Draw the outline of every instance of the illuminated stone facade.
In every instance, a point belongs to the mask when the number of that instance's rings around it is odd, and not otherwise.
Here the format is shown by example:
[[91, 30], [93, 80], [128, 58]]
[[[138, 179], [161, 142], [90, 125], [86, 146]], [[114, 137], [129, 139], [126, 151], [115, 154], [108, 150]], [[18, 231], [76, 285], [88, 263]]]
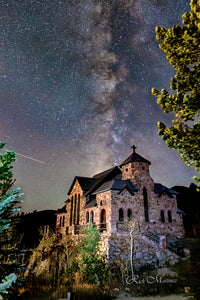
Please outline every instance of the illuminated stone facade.
[[[150, 162], [135, 152], [135, 147], [133, 147], [133, 152], [119, 167], [115, 167], [99, 174], [91, 178], [85, 177], [75, 177], [69, 191], [69, 197], [64, 208], [57, 213], [57, 217], [56, 232], [62, 236], [69, 235], [73, 238], [73, 236], [81, 235], [85, 227], [91, 222], [98, 228], [101, 234], [101, 251], [107, 254], [109, 260], [117, 260], [121, 257], [127, 257], [129, 252], [129, 242], [130, 230], [128, 226], [132, 223], [136, 224], [140, 231], [135, 240], [135, 244], [136, 256], [140, 261], [141, 246], [145, 252], [146, 262], [152, 261], [155, 257], [155, 251], [167, 252], [168, 240], [176, 242], [176, 240], [184, 237], [184, 231], [182, 219], [182, 214], [178, 212], [176, 197], [176, 192], [160, 184], [154, 183], [149, 173], [149, 168]], [[148, 253], [151, 254], [149, 259]]]

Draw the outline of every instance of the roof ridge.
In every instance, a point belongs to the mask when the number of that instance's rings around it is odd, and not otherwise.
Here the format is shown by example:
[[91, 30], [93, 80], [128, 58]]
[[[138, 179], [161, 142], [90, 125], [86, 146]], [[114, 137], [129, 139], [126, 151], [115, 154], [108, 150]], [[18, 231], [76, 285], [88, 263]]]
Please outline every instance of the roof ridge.
[[98, 177], [96, 178], [103, 176], [104, 172], [106, 174], [110, 172], [117, 167], [119, 166], [115, 166], [99, 173], [95, 174], [92, 178]]
[[132, 162], [144, 162], [149, 164], [150, 166], [151, 162], [137, 153], [135, 152], [133, 152], [127, 159], [122, 162], [122, 164], [120, 164], [120, 168], [121, 167], [126, 164]]
[[98, 177], [100, 178], [96, 178], [97, 180], [96, 184], [92, 187], [91, 188], [90, 190], [85, 193], [85, 197], [86, 196], [91, 193], [91, 192], [95, 190], [95, 188], [97, 189], [99, 184], [113, 171], [116, 169], [116, 170], [119, 169], [121, 173], [121, 171], [120, 168], [117, 166], [114, 167], [105, 171], [105, 175], [103, 176]]

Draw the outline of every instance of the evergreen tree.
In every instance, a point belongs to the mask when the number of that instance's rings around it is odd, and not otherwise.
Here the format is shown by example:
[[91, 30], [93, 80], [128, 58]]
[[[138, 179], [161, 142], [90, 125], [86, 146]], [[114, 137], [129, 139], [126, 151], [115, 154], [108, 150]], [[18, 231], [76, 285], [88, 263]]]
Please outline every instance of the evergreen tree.
[[[20, 208], [16, 208], [16, 204], [23, 202], [17, 198], [23, 195], [19, 193], [19, 189], [15, 189], [11, 191], [8, 190], [12, 186], [13, 182], [12, 164], [15, 160], [15, 152], [7, 152], [4, 154], [0, 154], [0, 242], [1, 240], [0, 249], [2, 252], [1, 245], [5, 238], [5, 231], [10, 227], [11, 223], [11, 218], [12, 214], [16, 211]], [[11, 270], [11, 265], [8, 265], [9, 269], [2, 265], [1, 264], [0, 269], [0, 280], [2, 280], [2, 283], [0, 283], [0, 299], [4, 299], [1, 294], [7, 293], [7, 291], [16, 280], [17, 277], [14, 273], [8, 274], [8, 269]], [[0, 144], [0, 149], [2, 149], [5, 144]]]
[[[176, 117], [172, 122], [174, 124], [168, 128], [162, 122], [158, 122], [159, 134], [166, 142], [167, 146], [178, 151], [182, 159], [187, 165], [195, 167], [197, 171], [200, 171], [200, 0], [191, 0], [191, 11], [183, 14], [183, 25], [181, 26], [176, 25], [167, 30], [161, 27], [156, 27], [156, 39], [160, 42], [159, 47], [164, 51], [169, 62], [176, 71], [175, 75], [171, 80], [171, 93], [164, 89], [160, 91], [153, 88], [151, 93], [157, 97], [157, 102], [161, 107], [165, 113], [174, 112]], [[200, 183], [200, 178], [195, 177], [196, 181]]]
[[87, 227], [84, 231], [84, 236], [83, 236], [79, 245], [79, 252], [87, 256], [88, 255], [95, 255], [97, 252], [99, 244], [100, 236], [99, 232], [98, 231], [94, 226], [92, 222], [90, 222], [88, 228]]
[[84, 281], [91, 283], [96, 283], [100, 285], [105, 281], [107, 274], [107, 265], [105, 261], [105, 257], [103, 256], [98, 253], [98, 248], [100, 239], [100, 235], [98, 231], [92, 223], [90, 221], [89, 227], [85, 229], [84, 234], [84, 235], [81, 240], [78, 248], [80, 256], [79, 269]]

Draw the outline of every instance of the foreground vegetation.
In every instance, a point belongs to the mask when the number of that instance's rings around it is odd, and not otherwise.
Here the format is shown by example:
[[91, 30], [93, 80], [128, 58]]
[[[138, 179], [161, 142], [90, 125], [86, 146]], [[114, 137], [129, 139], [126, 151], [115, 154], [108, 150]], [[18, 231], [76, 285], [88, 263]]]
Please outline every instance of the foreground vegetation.
[[120, 294], [138, 296], [162, 294], [183, 293], [187, 286], [191, 294], [198, 293], [199, 284], [198, 279], [200, 275], [200, 263], [191, 264], [188, 260], [173, 266], [167, 266], [162, 268], [144, 267], [139, 270], [134, 269], [135, 279], [127, 283], [126, 278], [132, 274], [129, 261], [123, 261], [119, 264], [107, 264], [105, 257], [98, 252], [99, 234], [91, 223], [88, 229], [77, 245], [77, 244], [68, 239], [58, 239], [55, 234], [44, 236], [39, 245], [34, 251], [29, 261], [28, 269], [25, 273], [26, 283], [25, 288], [21, 290], [21, 293], [31, 293], [37, 290], [43, 292], [51, 291], [51, 294], [58, 298], [65, 297], [68, 291], [88, 295], [100, 295], [116, 296]]
[[[0, 155], [0, 258], [4, 250], [4, 248], [8, 241], [8, 235], [11, 228], [11, 217], [13, 213], [19, 210], [19, 207], [15, 207], [22, 202], [20, 199], [22, 195], [20, 192], [20, 189], [16, 189], [10, 190], [14, 182], [13, 177], [12, 168], [13, 168], [12, 164], [15, 160], [15, 152], [6, 152]], [[16, 270], [16, 263], [11, 261], [7, 264], [0, 264], [0, 282], [3, 281], [0, 284], [0, 299], [3, 299], [3, 295], [7, 294], [9, 289], [11, 288], [12, 284], [16, 282], [17, 278], [16, 274], [14, 273]], [[2, 143], [0, 145], [0, 151], [6, 145]]]

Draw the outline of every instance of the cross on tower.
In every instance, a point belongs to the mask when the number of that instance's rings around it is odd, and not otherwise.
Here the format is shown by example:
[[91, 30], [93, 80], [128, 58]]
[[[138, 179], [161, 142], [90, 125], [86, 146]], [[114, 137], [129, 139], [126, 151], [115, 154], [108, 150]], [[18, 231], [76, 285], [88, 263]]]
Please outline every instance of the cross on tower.
[[137, 147], [134, 145], [131, 147], [133, 150], [133, 152], [134, 154]]

